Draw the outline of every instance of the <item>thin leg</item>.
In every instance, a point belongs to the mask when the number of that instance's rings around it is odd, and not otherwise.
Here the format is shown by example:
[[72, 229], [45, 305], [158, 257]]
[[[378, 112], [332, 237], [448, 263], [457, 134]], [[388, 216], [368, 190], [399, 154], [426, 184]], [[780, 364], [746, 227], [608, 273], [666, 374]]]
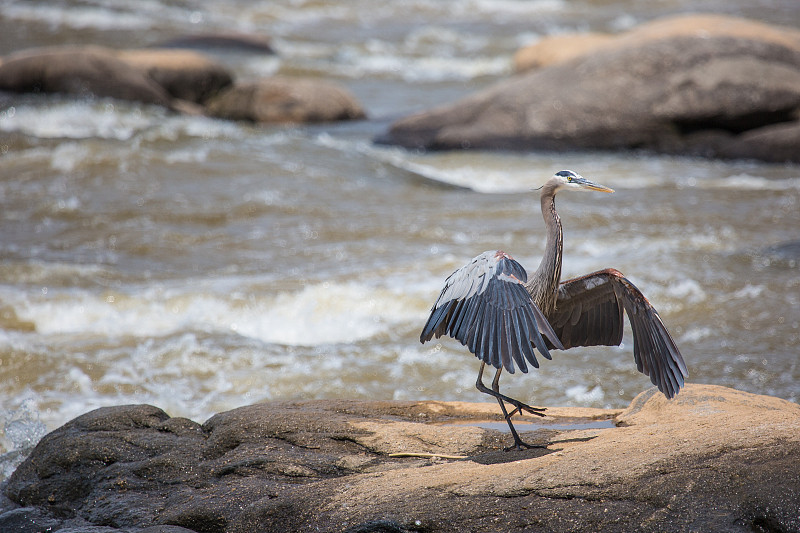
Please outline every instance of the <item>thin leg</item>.
[[[522, 409], [527, 407], [534, 414], [541, 416], [545, 415], [518, 401], [505, 396], [499, 393], [499, 377], [503, 368], [498, 369], [492, 384], [492, 389], [488, 389], [483, 385], [482, 378], [485, 363], [482, 361], [476, 385], [480, 391], [494, 396], [497, 400], [503, 413], [505, 419], [509, 426], [515, 444], [504, 449], [507, 451], [514, 448], [521, 449], [527, 448], [546, 448], [546, 445], [532, 445], [522, 441], [513, 425], [511, 421], [511, 416]], [[504, 399], [517, 406], [509, 415], [504, 403]]]
[[544, 415], [545, 408], [532, 407], [520, 401], [499, 393], [499, 386], [495, 389], [495, 384], [499, 379], [500, 371], [498, 371], [493, 382], [493, 389], [490, 389], [485, 386], [482, 381], [482, 376], [485, 365], [482, 361], [476, 385], [476, 388], [480, 391], [502, 400], [511, 404], [515, 407], [510, 416], [518, 412], [521, 414], [523, 410], [531, 414], [542, 417], [546, 416]]

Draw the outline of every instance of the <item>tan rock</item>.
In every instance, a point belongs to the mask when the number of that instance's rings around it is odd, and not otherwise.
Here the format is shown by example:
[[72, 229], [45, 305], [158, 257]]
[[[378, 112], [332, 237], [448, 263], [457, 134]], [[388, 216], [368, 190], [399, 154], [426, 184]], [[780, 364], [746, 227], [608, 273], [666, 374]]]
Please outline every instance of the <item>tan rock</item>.
[[328, 81], [305, 78], [293, 78], [278, 76], [252, 82], [237, 83], [214, 98], [207, 102], [208, 113], [212, 116], [237, 120], [246, 120], [262, 123], [310, 123], [363, 118], [365, 114], [362, 108], [348, 91], [337, 84]]
[[800, 50], [800, 30], [795, 28], [776, 26], [753, 20], [716, 14], [689, 14], [659, 19], [642, 24], [619, 36], [627, 44], [681, 36], [741, 38], [767, 42], [781, 46]]
[[731, 158], [757, 158], [769, 161], [800, 161], [800, 151], [790, 148], [800, 142], [800, 31], [730, 17], [696, 16], [656, 21], [612, 39], [589, 52], [504, 80], [459, 100], [399, 119], [377, 141], [419, 149], [590, 150], [644, 149], [659, 152]]
[[596, 33], [572, 33], [549, 36], [545, 37], [533, 44], [523, 47], [516, 52], [513, 59], [514, 71], [521, 72], [536, 69], [563, 62], [594, 51], [614, 40], [613, 35]]
[[514, 57], [514, 70], [520, 72], [540, 68], [562, 62], [606, 48], [621, 47], [641, 45], [649, 41], [679, 37], [722, 37], [752, 39], [800, 50], [800, 30], [788, 27], [777, 27], [756, 21], [723, 15], [711, 14], [688, 14], [662, 18], [641, 24], [628, 31], [616, 35], [596, 33], [576, 33], [547, 36], [533, 44], [524, 47], [517, 51]]
[[168, 91], [173, 97], [197, 103], [201, 103], [231, 84], [233, 80], [231, 73], [223, 66], [205, 55], [188, 50], [148, 49], [122, 50], [116, 53], [122, 61], [144, 73]]

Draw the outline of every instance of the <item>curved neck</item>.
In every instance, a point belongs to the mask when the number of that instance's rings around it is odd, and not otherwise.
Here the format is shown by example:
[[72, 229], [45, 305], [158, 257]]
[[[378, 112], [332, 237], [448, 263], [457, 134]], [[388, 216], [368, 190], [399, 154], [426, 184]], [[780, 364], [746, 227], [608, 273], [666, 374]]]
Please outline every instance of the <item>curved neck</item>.
[[544, 190], [541, 196], [541, 209], [547, 232], [547, 241], [543, 257], [537, 270], [528, 285], [531, 294], [535, 302], [545, 314], [555, 309], [556, 296], [561, 274], [563, 238], [561, 222], [555, 208], [555, 192]]

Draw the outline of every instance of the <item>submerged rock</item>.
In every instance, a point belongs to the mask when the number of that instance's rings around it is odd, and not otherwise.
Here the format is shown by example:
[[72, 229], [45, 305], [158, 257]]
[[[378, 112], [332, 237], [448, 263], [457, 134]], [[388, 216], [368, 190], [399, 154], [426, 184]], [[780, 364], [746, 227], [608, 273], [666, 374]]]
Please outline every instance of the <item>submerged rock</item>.
[[156, 48], [167, 48], [200, 50], [212, 52], [244, 52], [271, 55], [275, 53], [268, 38], [260, 35], [235, 33], [204, 33], [179, 37], [165, 41], [157, 45]]
[[538, 60], [529, 58], [528, 62], [549, 65], [497, 84], [457, 102], [398, 120], [380, 141], [416, 148], [439, 149], [469, 148], [530, 150], [603, 149], [623, 149], [642, 148], [656, 151], [731, 158], [756, 158], [769, 161], [800, 161], [800, 79], [800, 31], [727, 17], [689, 16], [644, 25], [618, 38], [578, 38], [577, 47], [560, 57], [548, 57], [545, 44]]
[[103, 408], [81, 416], [46, 436], [7, 482], [5, 493], [10, 500], [0, 500], [0, 530], [35, 520], [52, 528], [104, 526], [104, 531], [172, 531], [168, 526], [202, 532], [303, 531], [502, 531], [515, 530], [570, 531], [800, 531], [800, 473], [796, 459], [800, 450], [800, 406], [786, 401], [715, 386], [689, 385], [671, 402], [653, 388], [638, 396], [626, 410], [552, 408], [526, 440], [550, 443], [546, 450], [501, 451], [509, 435], [480, 425], [488, 418], [502, 422], [496, 405], [449, 402], [392, 402], [324, 401], [257, 404], [218, 414], [201, 426], [146, 405]]

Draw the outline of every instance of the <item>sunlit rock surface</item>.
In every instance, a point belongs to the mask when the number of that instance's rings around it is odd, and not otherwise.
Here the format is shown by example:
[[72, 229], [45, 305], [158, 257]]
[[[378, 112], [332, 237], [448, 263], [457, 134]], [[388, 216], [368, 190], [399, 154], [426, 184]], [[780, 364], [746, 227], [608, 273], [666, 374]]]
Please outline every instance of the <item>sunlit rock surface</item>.
[[605, 149], [646, 149], [661, 152], [732, 158], [754, 158], [769, 161], [800, 161], [800, 64], [800, 31], [727, 17], [689, 16], [647, 24], [614, 39], [590, 34], [574, 41], [571, 48], [552, 53], [566, 37], [540, 43], [536, 50], [526, 52], [524, 62], [518, 55], [518, 68], [541, 67], [499, 83], [459, 101], [398, 120], [379, 141], [424, 149], [459, 149], [464, 148], [534, 150]]
[[124, 50], [117, 52], [117, 57], [124, 62], [140, 70], [167, 90], [172, 97], [196, 103], [201, 103], [233, 83], [233, 76], [226, 67], [202, 54], [189, 50], [143, 49], [141, 50]]
[[547, 450], [502, 451], [510, 436], [486, 425], [488, 421], [500, 422], [497, 406], [488, 403], [321, 401], [255, 404], [216, 415], [202, 425], [146, 405], [103, 408], [81, 416], [46, 436], [7, 482], [0, 505], [0, 530], [38, 531], [36, 523], [55, 528], [104, 526], [103, 531], [182, 531], [169, 525], [200, 532], [297, 531], [781, 531], [800, 531], [800, 468], [800, 405], [716, 386], [689, 385], [671, 402], [652, 389], [640, 394], [625, 411], [551, 407], [533, 432], [518, 424], [528, 442], [550, 442]]

